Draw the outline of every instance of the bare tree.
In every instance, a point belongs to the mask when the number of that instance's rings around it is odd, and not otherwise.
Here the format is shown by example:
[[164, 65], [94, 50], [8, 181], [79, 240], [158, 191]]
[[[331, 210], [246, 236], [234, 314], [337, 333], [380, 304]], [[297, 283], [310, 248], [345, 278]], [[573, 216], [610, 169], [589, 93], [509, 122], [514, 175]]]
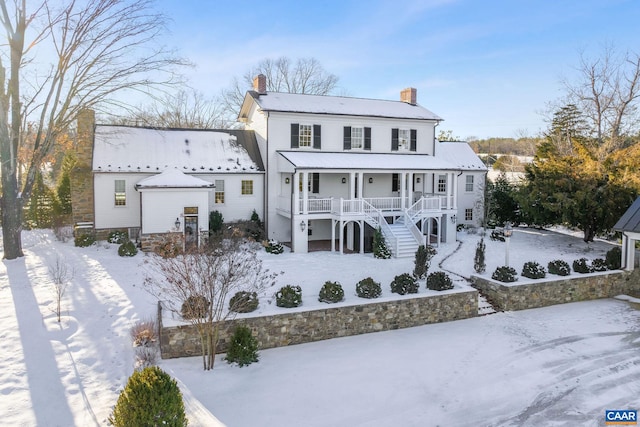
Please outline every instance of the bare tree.
[[231, 309], [229, 305], [231, 297], [241, 291], [259, 293], [273, 285], [276, 274], [264, 269], [254, 250], [247, 243], [237, 239], [224, 239], [213, 247], [203, 247], [188, 253], [179, 255], [173, 258], [151, 257], [149, 262], [154, 275], [148, 276], [145, 281], [147, 289], [158, 298], [166, 302], [172, 311], [179, 313], [196, 328], [200, 337], [204, 370], [213, 369], [219, 330], [221, 322], [233, 318], [237, 312], [241, 312], [243, 307], [235, 306]]
[[62, 259], [58, 253], [54, 262], [49, 267], [49, 272], [52, 278], [54, 285], [54, 293], [56, 304], [55, 312], [57, 316], [57, 321], [61, 322], [61, 301], [71, 280], [74, 278], [75, 271], [68, 266]]
[[285, 56], [277, 59], [265, 59], [245, 73], [242, 78], [234, 78], [230, 87], [221, 93], [220, 100], [227, 118], [231, 122], [235, 122], [247, 90], [252, 88], [253, 78], [259, 74], [265, 74], [267, 83], [267, 91], [305, 94], [324, 95], [332, 93], [336, 88], [338, 80], [337, 76], [326, 71], [316, 58], [299, 58], [294, 62]]
[[[67, 131], [82, 108], [121, 105], [114, 96], [125, 90], [143, 91], [176, 82], [175, 67], [186, 63], [162, 47], [154, 46], [153, 40], [164, 28], [163, 16], [150, 12], [151, 0], [88, 0], [84, 1], [64, 0], [43, 0], [35, 7], [31, 1], [28, 9], [26, 0], [0, 1], [0, 28], [5, 30], [6, 44], [0, 45], [0, 154], [2, 181], [2, 214], [4, 258], [13, 259], [22, 256], [21, 230], [23, 201], [28, 200], [37, 174], [60, 134]], [[27, 123], [33, 127], [33, 138], [27, 158], [27, 170], [22, 182], [18, 182], [18, 154], [25, 143], [25, 131]]]
[[640, 55], [632, 52], [627, 52], [621, 55], [617, 54], [612, 46], [606, 46], [599, 58], [591, 59], [582, 52], [578, 69], [581, 79], [577, 82], [564, 81], [568, 99], [564, 104], [575, 104], [588, 120], [594, 138], [599, 148], [601, 158], [614, 151], [623, 147], [624, 135], [637, 130], [638, 114], [638, 100], [640, 96]]
[[116, 124], [129, 124], [165, 128], [219, 129], [229, 127], [223, 116], [223, 108], [213, 99], [207, 99], [200, 91], [190, 88], [179, 90], [175, 93], [168, 93], [160, 99], [130, 116], [115, 120]]

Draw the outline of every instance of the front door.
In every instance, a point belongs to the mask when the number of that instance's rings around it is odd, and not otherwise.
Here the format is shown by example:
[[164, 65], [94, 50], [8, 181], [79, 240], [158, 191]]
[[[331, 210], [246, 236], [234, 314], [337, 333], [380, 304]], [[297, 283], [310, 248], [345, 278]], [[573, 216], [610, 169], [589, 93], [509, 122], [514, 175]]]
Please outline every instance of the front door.
[[184, 239], [185, 237], [185, 250], [196, 248], [198, 245], [198, 216], [185, 216]]

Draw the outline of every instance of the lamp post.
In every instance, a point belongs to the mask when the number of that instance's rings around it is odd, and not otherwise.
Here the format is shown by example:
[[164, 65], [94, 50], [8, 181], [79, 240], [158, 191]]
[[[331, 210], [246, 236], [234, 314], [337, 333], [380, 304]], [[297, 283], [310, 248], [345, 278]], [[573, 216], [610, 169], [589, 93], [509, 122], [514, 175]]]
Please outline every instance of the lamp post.
[[506, 241], [505, 263], [505, 264], [508, 268], [509, 265], [509, 248], [510, 238], [512, 234], [513, 230], [510, 222], [507, 222], [504, 228], [503, 233], [505, 237]]

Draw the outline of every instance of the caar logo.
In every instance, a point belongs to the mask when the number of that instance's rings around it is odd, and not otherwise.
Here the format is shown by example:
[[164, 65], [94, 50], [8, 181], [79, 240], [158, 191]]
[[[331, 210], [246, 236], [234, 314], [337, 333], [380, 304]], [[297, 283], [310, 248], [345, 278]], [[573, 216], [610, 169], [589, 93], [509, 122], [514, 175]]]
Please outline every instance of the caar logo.
[[605, 425], [637, 425], [637, 410], [605, 410]]

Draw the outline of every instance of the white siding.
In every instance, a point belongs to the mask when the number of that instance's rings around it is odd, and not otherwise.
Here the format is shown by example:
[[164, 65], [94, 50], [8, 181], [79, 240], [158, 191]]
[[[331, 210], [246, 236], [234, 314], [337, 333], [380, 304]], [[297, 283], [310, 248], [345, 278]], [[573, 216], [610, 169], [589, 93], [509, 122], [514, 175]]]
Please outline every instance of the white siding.
[[[135, 189], [135, 184], [142, 179], [151, 175], [148, 174], [121, 173], [94, 173], [94, 187], [95, 225], [96, 229], [138, 227], [140, 226], [140, 198], [139, 194]], [[115, 206], [115, 180], [125, 180], [126, 196], [126, 206]]]
[[184, 213], [184, 207], [198, 207], [198, 225], [201, 230], [208, 230], [208, 201], [210, 190], [206, 189], [146, 189], [142, 191], [142, 201], [143, 205], [142, 214], [142, 233], [166, 233], [174, 230], [176, 218], [180, 218], [182, 232], [184, 225], [183, 211]]
[[[224, 180], [225, 204], [215, 204], [215, 189], [211, 191], [209, 198], [208, 208], [208, 212], [216, 210], [222, 213], [225, 222], [249, 220], [254, 209], [262, 220], [264, 220], [264, 211], [263, 207], [264, 193], [264, 174], [218, 174], [216, 175], [198, 175], [198, 177], [205, 180], [213, 183], [217, 180]], [[253, 181], [253, 195], [241, 195], [241, 183], [244, 179]]]

